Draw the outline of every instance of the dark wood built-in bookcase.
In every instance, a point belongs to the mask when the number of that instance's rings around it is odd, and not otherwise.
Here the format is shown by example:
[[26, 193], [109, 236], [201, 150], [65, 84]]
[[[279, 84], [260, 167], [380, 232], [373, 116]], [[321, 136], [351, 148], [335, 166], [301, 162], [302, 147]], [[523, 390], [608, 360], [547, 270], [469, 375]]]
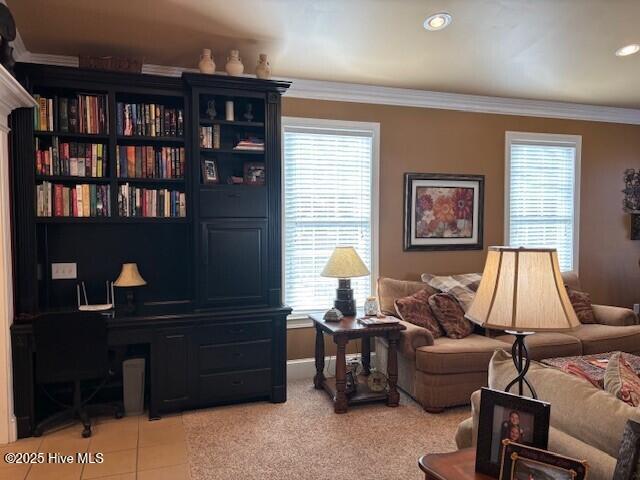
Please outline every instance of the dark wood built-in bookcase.
[[[22, 109], [12, 115], [13, 218], [16, 322], [13, 328], [14, 340], [29, 334], [29, 319], [47, 312], [76, 309], [76, 283], [84, 281], [90, 301], [104, 302], [106, 280], [115, 280], [124, 262], [136, 262], [148, 285], [138, 290], [139, 311], [134, 321], [117, 313], [111, 323], [114, 329], [141, 323], [152, 331], [149, 348], [152, 371], [150, 409], [152, 413], [265, 396], [275, 401], [285, 401], [285, 320], [289, 310], [281, 304], [281, 178], [280, 102], [290, 83], [213, 75], [185, 74], [180, 78], [93, 71], [20, 63], [15, 71], [27, 89], [41, 100], [42, 110]], [[77, 263], [77, 280], [52, 280], [51, 264], [59, 262]], [[19, 364], [29, 357], [22, 344], [14, 346]], [[216, 141], [200, 139], [203, 126], [216, 133]], [[233, 102], [234, 119], [226, 119], [226, 102]], [[248, 362], [246, 349], [263, 352]], [[25, 376], [25, 365], [17, 365], [19, 375]], [[116, 304], [124, 301], [117, 293]]]

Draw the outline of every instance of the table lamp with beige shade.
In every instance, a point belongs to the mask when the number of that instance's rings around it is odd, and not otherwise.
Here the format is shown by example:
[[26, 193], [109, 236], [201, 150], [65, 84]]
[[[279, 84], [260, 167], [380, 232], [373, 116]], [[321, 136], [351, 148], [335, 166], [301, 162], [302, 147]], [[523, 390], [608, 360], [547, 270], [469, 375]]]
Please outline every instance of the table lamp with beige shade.
[[123, 263], [120, 274], [114, 283], [114, 287], [126, 288], [126, 294], [127, 304], [125, 308], [125, 312], [132, 313], [136, 311], [136, 305], [135, 301], [134, 288], [146, 285], [147, 283], [140, 274], [136, 263]]
[[530, 361], [525, 341], [526, 337], [536, 332], [571, 330], [580, 324], [567, 294], [559, 267], [556, 249], [539, 248], [490, 247], [488, 253], [482, 278], [473, 302], [466, 315], [469, 320], [485, 328], [503, 330], [515, 336], [512, 353], [518, 376], [504, 388], [508, 392], [517, 383], [519, 388], [519, 395], [523, 396], [524, 384], [530, 389], [533, 398], [537, 398], [536, 392], [526, 378]]
[[326, 277], [339, 278], [339, 285], [336, 291], [337, 297], [334, 302], [334, 308], [339, 311], [338, 318], [342, 315], [350, 316], [355, 315], [356, 311], [355, 301], [353, 297], [353, 291], [351, 287], [350, 278], [365, 276], [369, 275], [370, 272], [356, 251], [354, 247], [346, 246], [338, 246], [334, 250], [323, 270], [321, 276]]

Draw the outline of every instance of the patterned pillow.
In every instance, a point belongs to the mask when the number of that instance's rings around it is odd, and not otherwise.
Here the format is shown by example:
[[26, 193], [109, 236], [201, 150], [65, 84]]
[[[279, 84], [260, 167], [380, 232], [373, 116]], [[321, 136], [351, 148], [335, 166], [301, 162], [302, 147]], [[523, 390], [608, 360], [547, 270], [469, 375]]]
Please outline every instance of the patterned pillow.
[[595, 318], [591, 304], [591, 299], [589, 294], [575, 289], [569, 286], [565, 285], [570, 301], [579, 320], [583, 324], [596, 324], [597, 322]]
[[414, 294], [400, 299], [396, 299], [394, 303], [397, 314], [403, 320], [413, 324], [427, 329], [432, 335], [434, 339], [443, 336], [444, 332], [434, 316], [428, 302], [429, 298], [432, 294], [428, 289], [423, 289]]
[[629, 365], [620, 353], [615, 353], [609, 360], [605, 374], [604, 385], [606, 391], [614, 395], [619, 399], [634, 407], [640, 406], [640, 378]]
[[449, 276], [437, 276], [425, 273], [421, 277], [422, 281], [426, 283], [430, 286], [444, 293], [448, 293], [457, 300], [465, 312], [469, 309], [474, 299], [481, 278], [481, 274], [464, 274]]
[[469, 335], [473, 332], [473, 324], [465, 318], [464, 311], [456, 299], [451, 295], [444, 293], [439, 293], [429, 297], [428, 303], [438, 322], [444, 330], [447, 337], [457, 339], [463, 338]]

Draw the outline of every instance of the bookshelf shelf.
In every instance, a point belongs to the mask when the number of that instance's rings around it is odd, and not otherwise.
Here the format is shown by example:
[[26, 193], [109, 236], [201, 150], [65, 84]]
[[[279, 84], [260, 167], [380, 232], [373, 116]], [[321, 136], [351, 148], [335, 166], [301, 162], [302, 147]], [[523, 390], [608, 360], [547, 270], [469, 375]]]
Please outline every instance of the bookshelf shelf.
[[227, 154], [250, 155], [264, 155], [266, 151], [262, 150], [238, 150], [230, 148], [221, 148], [217, 149], [209, 148], [202, 148], [201, 146], [200, 151], [201, 153], [210, 154], [222, 153]]
[[91, 134], [79, 133], [56, 131], [35, 131], [34, 135], [41, 137], [58, 137], [70, 139], [75, 140], [101, 140], [105, 141], [110, 138], [109, 134]]
[[242, 127], [250, 127], [259, 128], [264, 127], [264, 122], [242, 121], [231, 121], [219, 119], [212, 119], [200, 118], [199, 123], [204, 126], [217, 125], [224, 125]]
[[36, 223], [41, 224], [120, 224], [143, 223], [174, 223], [181, 224], [190, 222], [187, 217], [124, 217], [120, 216], [102, 217], [82, 217], [60, 216], [42, 217], [36, 217]]
[[118, 183], [134, 183], [157, 184], [163, 184], [180, 185], [185, 183], [185, 180], [182, 178], [171, 178], [167, 179], [165, 178], [127, 177], [118, 177], [117, 179]]
[[116, 138], [118, 143], [124, 143], [128, 142], [135, 143], [175, 143], [184, 143], [184, 139], [183, 137], [145, 136], [134, 136], [118, 135]]
[[63, 176], [57, 175], [53, 176], [45, 175], [35, 175], [36, 182], [46, 181], [54, 183], [110, 183], [111, 179], [108, 177], [68, 176]]

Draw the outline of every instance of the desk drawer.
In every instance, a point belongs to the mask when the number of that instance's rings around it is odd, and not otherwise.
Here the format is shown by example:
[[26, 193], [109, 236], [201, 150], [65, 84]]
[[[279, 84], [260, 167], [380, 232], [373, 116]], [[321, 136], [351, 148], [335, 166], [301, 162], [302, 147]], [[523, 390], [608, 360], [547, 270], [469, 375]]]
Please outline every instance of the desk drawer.
[[269, 368], [271, 360], [271, 340], [260, 340], [257, 341], [216, 345], [201, 345], [198, 352], [199, 360], [199, 369], [200, 373], [211, 373], [213, 372]]
[[267, 191], [266, 187], [233, 185], [234, 186], [221, 185], [211, 189], [202, 189], [200, 192], [200, 216], [204, 218], [208, 217], [225, 218], [236, 218], [240, 217], [249, 218], [259, 218], [267, 216]]
[[199, 382], [200, 391], [199, 399], [201, 403], [231, 400], [238, 400], [270, 394], [271, 380], [271, 369], [260, 369], [259, 370], [239, 371], [241, 372], [200, 375]]
[[251, 341], [255, 340], [268, 339], [272, 338], [272, 321], [268, 320], [242, 321], [238, 321], [202, 327], [198, 330], [196, 338], [200, 345], [220, 344]]

